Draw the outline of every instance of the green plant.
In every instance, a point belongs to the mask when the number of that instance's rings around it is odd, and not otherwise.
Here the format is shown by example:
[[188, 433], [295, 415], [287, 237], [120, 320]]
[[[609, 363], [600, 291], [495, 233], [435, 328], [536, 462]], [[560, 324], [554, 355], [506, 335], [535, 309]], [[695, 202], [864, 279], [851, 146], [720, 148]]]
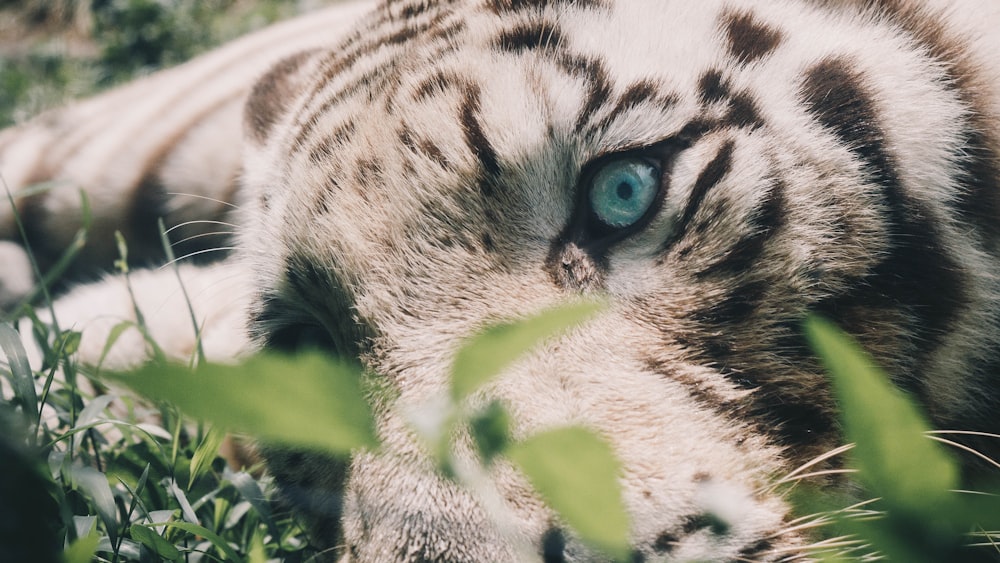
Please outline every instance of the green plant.
[[[589, 544], [621, 561], [628, 558], [628, 522], [617, 484], [619, 466], [607, 442], [584, 428], [568, 427], [539, 434], [519, 442], [511, 441], [506, 429], [507, 414], [501, 403], [491, 402], [482, 409], [468, 408], [465, 400], [479, 391], [512, 361], [545, 338], [573, 326], [598, 310], [594, 304], [580, 304], [549, 311], [524, 321], [494, 326], [471, 340], [457, 353], [448, 401], [426, 407], [438, 413], [415, 426], [444, 474], [488, 498], [493, 495], [483, 471], [498, 457], [508, 458], [523, 472], [546, 500]], [[360, 448], [377, 449], [371, 412], [367, 408], [364, 371], [313, 352], [290, 357], [263, 353], [236, 366], [203, 366], [193, 372], [182, 366], [152, 364], [126, 375], [105, 374], [105, 378], [128, 386], [149, 398], [169, 401], [190, 414], [224, 428], [251, 434], [276, 443], [320, 450], [333, 455], [347, 455]], [[481, 455], [481, 464], [465, 464], [453, 456], [451, 440], [460, 429], [469, 427]], [[494, 511], [502, 511], [500, 503], [493, 503]]]
[[[806, 335], [829, 372], [840, 408], [846, 439], [854, 444], [850, 464], [874, 501], [867, 503], [863, 518], [852, 517], [856, 512], [833, 511], [838, 526], [890, 560], [914, 563], [967, 560], [971, 544], [1000, 553], [995, 543], [1000, 531], [1000, 497], [987, 491], [962, 491], [958, 464], [935, 438], [940, 434], [932, 431], [925, 417], [910, 399], [897, 389], [860, 347], [828, 321], [812, 316], [805, 324]], [[822, 505], [843, 505], [843, 499], [816, 492], [810, 502]], [[828, 556], [827, 561], [839, 560], [838, 556]]]

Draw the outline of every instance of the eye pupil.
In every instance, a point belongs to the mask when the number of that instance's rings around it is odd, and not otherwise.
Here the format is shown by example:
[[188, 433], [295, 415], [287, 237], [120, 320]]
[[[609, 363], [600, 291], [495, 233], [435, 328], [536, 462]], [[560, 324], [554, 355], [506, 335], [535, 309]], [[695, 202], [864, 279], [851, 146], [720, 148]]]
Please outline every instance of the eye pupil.
[[633, 197], [634, 193], [634, 189], [632, 185], [626, 182], [623, 182], [618, 185], [617, 192], [618, 198], [625, 200], [629, 200]]
[[590, 204], [592, 212], [600, 222], [611, 228], [620, 229], [629, 227], [640, 221], [652, 206], [660, 189], [660, 169], [646, 159], [634, 157], [625, 157], [608, 161], [595, 171], [590, 181]]

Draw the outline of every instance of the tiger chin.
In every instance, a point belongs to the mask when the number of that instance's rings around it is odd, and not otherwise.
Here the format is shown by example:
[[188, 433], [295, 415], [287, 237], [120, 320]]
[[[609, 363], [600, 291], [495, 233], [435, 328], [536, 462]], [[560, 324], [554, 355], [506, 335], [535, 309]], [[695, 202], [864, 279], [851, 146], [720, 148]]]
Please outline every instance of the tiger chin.
[[[569, 424], [584, 425], [609, 440], [622, 464], [621, 483], [635, 561], [773, 561], [808, 558], [810, 538], [798, 530], [775, 481], [843, 444], [828, 381], [802, 336], [801, 321], [811, 311], [828, 316], [853, 335], [943, 430], [1000, 431], [1000, 186], [1000, 3], [981, 1], [819, 1], [487, 0], [473, 2], [405, 0], [343, 5], [276, 26], [188, 63], [0, 133], [0, 171], [13, 192], [52, 179], [69, 187], [15, 198], [31, 247], [43, 262], [55, 260], [79, 224], [79, 188], [94, 201], [93, 234], [76, 276], [108, 268], [119, 229], [137, 254], [156, 259], [158, 235], [151, 217], [163, 217], [190, 253], [233, 246], [222, 261], [182, 266], [211, 358], [225, 359], [262, 347], [286, 348], [319, 334], [329, 352], [356, 359], [399, 397], [377, 420], [382, 449], [340, 461], [283, 449], [264, 450], [270, 470], [331, 561], [517, 561], [523, 545], [543, 561], [599, 561], [510, 465], [497, 464], [488, 476], [514, 523], [501, 529], [475, 494], [440, 476], [401, 413], [445, 393], [451, 359], [464, 339], [486, 326], [587, 296], [602, 297], [609, 307], [596, 318], [531, 352], [483, 392], [512, 411], [514, 438]], [[72, 289], [55, 304], [61, 321], [85, 326], [80, 360], [97, 361], [112, 320], [134, 315], [125, 287], [112, 278]], [[173, 271], [148, 271], [132, 279], [140, 309], [179, 310]], [[146, 316], [176, 358], [194, 349], [189, 318]], [[144, 345], [123, 338], [110, 355], [116, 366], [144, 361]], [[21, 250], [11, 208], [2, 207], [0, 231], [12, 256]], [[0, 272], [6, 288], [25, 287], [23, 266]], [[238, 225], [226, 239], [202, 229], [205, 220]], [[821, 487], [850, 487], [841, 477], [813, 479]], [[997, 440], [969, 444], [996, 459]], [[837, 470], [845, 460], [833, 455], [813, 467]], [[984, 470], [971, 456], [965, 463], [970, 477]], [[723, 503], [727, 527], [712, 526]], [[9, 303], [25, 290], [5, 289]]]

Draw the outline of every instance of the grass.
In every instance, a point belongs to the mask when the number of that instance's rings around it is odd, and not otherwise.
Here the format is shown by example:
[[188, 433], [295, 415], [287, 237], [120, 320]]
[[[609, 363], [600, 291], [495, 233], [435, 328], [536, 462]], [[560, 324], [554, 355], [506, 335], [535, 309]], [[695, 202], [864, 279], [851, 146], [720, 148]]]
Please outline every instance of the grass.
[[[265, 501], [273, 484], [249, 471], [231, 470], [217, 453], [224, 434], [208, 425], [185, 423], [176, 409], [165, 404], [152, 405], [106, 389], [99, 379], [100, 370], [76, 365], [71, 357], [80, 335], [41, 324], [31, 308], [21, 311], [36, 320], [34, 329], [44, 344], [42, 368], [33, 372], [22, 365], [0, 370], [18, 391], [14, 401], [0, 401], [0, 561], [143, 561], [158, 560], [213, 561], [222, 559], [304, 561], [313, 555], [298, 524], [288, 512]], [[10, 42], [0, 42], [0, 127], [19, 122], [44, 110], [184, 60], [228, 39], [299, 11], [297, 2], [272, 0], [29, 0], [0, 2], [0, 22]], [[22, 514], [15, 523], [4, 518]], [[8, 348], [14, 342], [7, 332]]]
[[[50, 335], [46, 341], [57, 343], [47, 348], [41, 370], [25, 372], [23, 365], [12, 361], [8, 375], [18, 392], [10, 402], [0, 406], [5, 427], [3, 448], [15, 455], [5, 456], [4, 479], [21, 474], [19, 486], [0, 487], [0, 561], [38, 560], [34, 554], [42, 549], [54, 557], [66, 547], [67, 561], [232, 560], [264, 561], [269, 559], [303, 561], [313, 554], [294, 518], [267, 503], [272, 483], [253, 472], [231, 470], [218, 453], [224, 434], [208, 425], [186, 422], [174, 407], [164, 404], [153, 405], [102, 387], [100, 373], [73, 363], [74, 332]], [[25, 521], [27, 535], [3, 525], [3, 516], [21, 512], [35, 516]], [[0, 340], [8, 353], [17, 346], [17, 336], [8, 325], [0, 324]], [[104, 389], [99, 395], [89, 389]], [[58, 369], [64, 376], [54, 377]]]

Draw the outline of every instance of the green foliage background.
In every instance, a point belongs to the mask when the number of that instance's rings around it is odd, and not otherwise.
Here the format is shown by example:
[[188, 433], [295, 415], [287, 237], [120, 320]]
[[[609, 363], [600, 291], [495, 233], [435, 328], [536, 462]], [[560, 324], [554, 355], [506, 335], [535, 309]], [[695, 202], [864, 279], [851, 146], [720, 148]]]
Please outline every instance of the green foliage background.
[[0, 127], [22, 121], [39, 112], [161, 68], [182, 62], [227, 40], [313, 7], [321, 3], [289, 0], [0, 0]]

